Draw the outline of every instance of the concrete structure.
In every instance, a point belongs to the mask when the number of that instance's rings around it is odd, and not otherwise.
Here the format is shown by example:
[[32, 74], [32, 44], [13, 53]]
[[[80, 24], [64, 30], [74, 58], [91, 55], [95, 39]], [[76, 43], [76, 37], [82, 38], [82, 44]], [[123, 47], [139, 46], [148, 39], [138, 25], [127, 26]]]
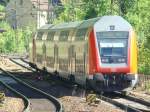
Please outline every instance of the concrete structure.
[[14, 28], [24, 28], [26, 26], [30, 26], [34, 28], [38, 28], [46, 24], [47, 23], [48, 13], [49, 6], [48, 5], [48, 0], [11, 0], [8, 4], [6, 8], [6, 19], [10, 25]]

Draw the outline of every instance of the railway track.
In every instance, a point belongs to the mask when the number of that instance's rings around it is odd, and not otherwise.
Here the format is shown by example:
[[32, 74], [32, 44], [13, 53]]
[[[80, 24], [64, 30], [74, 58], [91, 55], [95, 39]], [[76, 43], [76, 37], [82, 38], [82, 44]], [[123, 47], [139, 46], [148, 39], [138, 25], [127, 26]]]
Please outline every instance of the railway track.
[[[4, 81], [4, 77], [2, 76], [0, 76], [0, 83], [1, 91], [5, 91], [4, 92], [7, 97], [7, 95], [10, 96], [8, 95], [13, 96], [19, 98], [21, 98], [23, 101], [24, 107], [22, 111], [25, 112], [29, 112], [29, 109], [30, 103], [27, 97], [22, 94], [18, 92], [14, 89], [12, 88], [8, 85], [2, 81], [1, 82], [2, 78]], [[1, 74], [1, 73], [0, 72], [0, 74]], [[5, 80], [6, 80], [6, 79], [5, 78]]]
[[[35, 87], [40, 89], [48, 94], [52, 94], [54, 96], [58, 98], [61, 96], [63, 95], [61, 94], [68, 95], [72, 95], [72, 93], [74, 85], [72, 85], [69, 81], [65, 80], [60, 80], [60, 78], [55, 76], [56, 75], [51, 74], [47, 75], [49, 76], [46, 82], [48, 83], [44, 85], [47, 85], [47, 87], [43, 87], [41, 83], [41, 85], [37, 84], [37, 82], [30, 80], [29, 77], [32, 78], [33, 78], [34, 77], [34, 78], [36, 81], [35, 77], [38, 77], [38, 76], [42, 74], [43, 77], [43, 73], [42, 72], [38, 72], [33, 68], [32, 68], [27, 64], [28, 62], [21, 59], [22, 60], [16, 59], [11, 59], [9, 60], [16, 64], [21, 66], [22, 67], [31, 71], [34, 73], [34, 76], [33, 77], [31, 75], [30, 76], [26, 76], [26, 74], [20, 75], [15, 75], [14, 73], [14, 75], [22, 80], [23, 80], [28, 83], [34, 86]], [[41, 82], [40, 80], [39, 84]], [[70, 83], [69, 85], [67, 84]], [[59, 88], [58, 90], [56, 89]]]
[[[130, 96], [122, 97], [124, 96], [118, 93], [115, 93], [115, 96], [117, 96], [113, 98], [112, 96], [104, 95], [106, 94], [102, 95], [101, 96], [98, 92], [98, 98], [100, 98], [100, 99], [110, 103], [122, 109], [123, 110], [125, 110], [127, 112], [149, 112], [150, 110], [150, 102], [147, 102], [141, 99], [139, 99], [135, 97]], [[25, 68], [32, 70], [35, 70], [31, 68], [28, 65], [24, 64], [29, 62], [25, 60], [20, 59], [22, 60], [20, 60], [16, 59], [18, 60], [16, 61], [12, 59], [10, 60], [17, 64]]]
[[0, 71], [2, 72], [0, 79], [4, 84], [6, 84], [12, 88], [19, 93], [25, 96], [29, 99], [30, 104], [30, 108], [29, 112], [62, 112], [63, 110], [62, 111], [62, 106], [60, 102], [54, 97], [36, 88], [35, 88], [19, 79], [14, 76], [8, 72], [7, 72], [1, 68], [0, 67]]
[[33, 68], [29, 66], [29, 65], [28, 61], [25, 60], [21, 58], [22, 59], [18, 58], [13, 59], [15, 58], [9, 58], [9, 60], [18, 65], [31, 71], [35, 72], [37, 70]]
[[102, 95], [98, 95], [100, 99], [104, 100], [113, 104], [116, 105], [122, 109], [123, 109], [128, 112], [150, 112], [150, 102], [148, 102], [138, 98], [130, 96], [130, 95], [125, 96], [120, 93], [116, 92], [114, 92], [110, 94], [105, 94], [101, 96]]

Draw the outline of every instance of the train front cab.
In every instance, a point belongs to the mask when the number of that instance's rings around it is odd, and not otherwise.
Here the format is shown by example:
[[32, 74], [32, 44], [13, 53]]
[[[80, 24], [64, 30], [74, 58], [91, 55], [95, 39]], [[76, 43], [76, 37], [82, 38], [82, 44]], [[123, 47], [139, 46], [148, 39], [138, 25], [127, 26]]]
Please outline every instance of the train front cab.
[[106, 92], [113, 91], [126, 91], [134, 87], [137, 82], [138, 78], [137, 71], [137, 51], [136, 38], [133, 30], [131, 25], [126, 21], [122, 18], [118, 16], [105, 16], [95, 23], [94, 28], [90, 35], [89, 44], [89, 70], [90, 76], [89, 74], [90, 83], [94, 89], [98, 90], [99, 91], [108, 91]]

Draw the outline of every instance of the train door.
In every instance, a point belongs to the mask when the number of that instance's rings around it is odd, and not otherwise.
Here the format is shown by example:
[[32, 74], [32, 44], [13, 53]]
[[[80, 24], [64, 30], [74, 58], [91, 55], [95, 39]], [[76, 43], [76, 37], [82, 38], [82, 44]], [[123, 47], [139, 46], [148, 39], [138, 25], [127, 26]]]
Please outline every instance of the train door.
[[55, 43], [54, 45], [54, 39], [55, 31], [49, 31], [47, 35], [47, 38], [45, 42], [46, 44], [46, 67], [48, 71], [52, 72], [54, 69], [55, 60], [54, 55], [54, 50], [55, 46], [54, 48]]
[[73, 41], [75, 47], [74, 48], [74, 56], [73, 56], [75, 60], [74, 61], [74, 65], [73, 63], [74, 67], [75, 77], [76, 82], [80, 83], [80, 84], [84, 85], [86, 80], [85, 65], [86, 56], [85, 47], [86, 42], [85, 39], [87, 38], [85, 38], [87, 34], [87, 30], [89, 29], [86, 28], [81, 28], [83, 29], [78, 29], [75, 35], [74, 43]]
[[68, 55], [69, 53], [69, 58], [68, 56], [69, 62], [69, 67], [70, 69], [69, 68], [70, 74], [74, 74], [73, 73], [75, 69], [75, 49], [74, 51], [75, 46], [71, 44], [69, 48]]
[[36, 64], [38, 68], [43, 69], [44, 65], [43, 64], [43, 56], [44, 58], [43, 49], [43, 41], [44, 43], [43, 39], [44, 33], [43, 31], [39, 31], [38, 33], [35, 41], [36, 41]]
[[46, 39], [47, 33], [45, 34], [46, 36], [44, 36], [43, 41], [42, 49], [43, 53], [43, 59], [42, 57], [43, 61], [43, 66], [45, 70], [46, 66], [46, 56], [47, 52], [46, 45]]
[[69, 46], [68, 39], [70, 31], [68, 30], [64, 30], [66, 31], [61, 31], [59, 36], [58, 51], [59, 57], [58, 55], [59, 70], [62, 74], [62, 75], [64, 78], [68, 78], [68, 66], [69, 68], [68, 64], [69, 66], [68, 53]]
[[72, 74], [72, 70], [73, 68], [72, 64], [72, 60], [74, 52], [74, 45], [72, 45], [72, 40], [74, 37], [74, 31], [75, 33], [74, 29], [71, 29], [70, 32], [68, 39], [68, 62], [69, 60], [68, 65], [68, 73], [71, 74]]
[[54, 67], [55, 71], [58, 71], [59, 62], [58, 55], [58, 45], [56, 43], [54, 46], [54, 64], [55, 62]]

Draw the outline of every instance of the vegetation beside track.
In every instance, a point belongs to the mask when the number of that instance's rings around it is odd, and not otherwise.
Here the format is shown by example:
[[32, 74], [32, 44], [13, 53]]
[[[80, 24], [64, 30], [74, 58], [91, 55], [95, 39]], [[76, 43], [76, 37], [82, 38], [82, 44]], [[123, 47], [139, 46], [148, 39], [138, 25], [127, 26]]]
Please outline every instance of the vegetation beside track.
[[150, 82], [147, 82], [146, 85], [146, 89], [148, 94], [150, 94]]
[[147, 93], [150, 94], [150, 75], [147, 75], [139, 74], [139, 81], [138, 85], [136, 89], [136, 91], [140, 91], [139, 90]]

